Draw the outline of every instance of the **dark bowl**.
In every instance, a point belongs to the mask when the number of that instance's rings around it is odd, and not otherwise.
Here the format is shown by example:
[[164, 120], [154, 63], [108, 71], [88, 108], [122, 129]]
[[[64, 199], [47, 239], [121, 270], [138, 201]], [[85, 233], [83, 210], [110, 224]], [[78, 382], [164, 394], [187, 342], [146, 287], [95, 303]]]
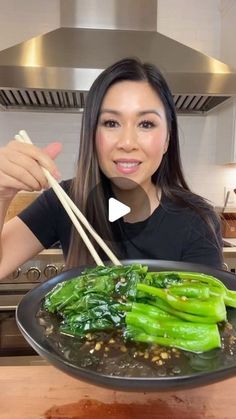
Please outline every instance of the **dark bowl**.
[[[80, 367], [67, 360], [63, 352], [59, 353], [53, 348], [45, 334], [45, 329], [39, 323], [37, 319], [37, 315], [44, 297], [56, 284], [79, 275], [85, 267], [82, 267], [66, 271], [47, 281], [35, 287], [23, 297], [16, 311], [16, 318], [19, 329], [29, 343], [36, 351], [39, 354], [56, 367], [77, 379], [86, 381], [92, 384], [118, 390], [129, 391], [142, 391], [147, 392], [180, 389], [207, 385], [236, 375], [236, 356], [225, 355], [221, 356], [220, 361], [212, 364], [209, 359], [209, 369], [206, 358], [204, 362], [204, 371], [193, 371], [189, 374], [172, 376], [156, 377], [125, 377], [110, 375], [106, 375]], [[144, 260], [123, 260], [122, 264], [140, 263], [149, 267], [151, 271], [167, 270], [200, 272], [218, 277], [229, 289], [236, 290], [236, 275], [223, 270], [219, 270], [197, 264], [168, 261]], [[236, 330], [236, 309], [228, 309], [228, 319]]]

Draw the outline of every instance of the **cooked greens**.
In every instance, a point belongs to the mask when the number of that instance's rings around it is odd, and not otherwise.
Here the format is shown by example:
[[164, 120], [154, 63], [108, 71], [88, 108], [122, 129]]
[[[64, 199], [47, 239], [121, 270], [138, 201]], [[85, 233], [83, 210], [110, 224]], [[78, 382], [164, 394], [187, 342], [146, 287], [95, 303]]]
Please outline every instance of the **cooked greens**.
[[124, 339], [174, 347], [198, 353], [222, 346], [217, 323], [227, 321], [226, 306], [236, 307], [236, 292], [227, 289], [221, 281], [211, 276], [193, 272], [149, 272], [148, 267], [138, 264], [120, 266], [100, 266], [84, 270], [80, 276], [58, 284], [45, 296], [44, 308], [48, 311], [57, 315], [60, 320], [60, 332], [65, 334], [76, 335], [83, 337], [89, 332], [105, 330], [122, 329]]

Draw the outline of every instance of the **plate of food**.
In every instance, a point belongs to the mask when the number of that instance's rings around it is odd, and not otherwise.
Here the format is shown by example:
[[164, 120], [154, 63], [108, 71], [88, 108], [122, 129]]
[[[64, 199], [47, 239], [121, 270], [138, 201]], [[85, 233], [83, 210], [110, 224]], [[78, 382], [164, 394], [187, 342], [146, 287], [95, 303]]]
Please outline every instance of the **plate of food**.
[[19, 328], [28, 342], [39, 354], [56, 367], [76, 378], [97, 385], [124, 391], [157, 391], [186, 388], [209, 384], [234, 376], [236, 372], [236, 279], [235, 275], [226, 271], [190, 263], [170, 261], [142, 260], [123, 260], [121, 265], [108, 264], [104, 266], [81, 267], [65, 271], [53, 278], [37, 286], [25, 295], [17, 308], [16, 317]]

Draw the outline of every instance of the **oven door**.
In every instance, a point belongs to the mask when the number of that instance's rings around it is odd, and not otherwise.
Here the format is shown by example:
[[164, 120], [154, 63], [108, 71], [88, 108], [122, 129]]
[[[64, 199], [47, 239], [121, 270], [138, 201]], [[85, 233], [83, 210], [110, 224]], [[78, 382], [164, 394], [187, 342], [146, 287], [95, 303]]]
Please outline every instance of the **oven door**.
[[0, 289], [0, 357], [9, 356], [19, 356], [36, 355], [36, 353], [27, 342], [22, 335], [17, 326], [15, 318], [15, 311], [17, 306], [21, 299], [30, 288], [30, 284], [20, 284], [22, 285], [14, 284], [1, 284]]

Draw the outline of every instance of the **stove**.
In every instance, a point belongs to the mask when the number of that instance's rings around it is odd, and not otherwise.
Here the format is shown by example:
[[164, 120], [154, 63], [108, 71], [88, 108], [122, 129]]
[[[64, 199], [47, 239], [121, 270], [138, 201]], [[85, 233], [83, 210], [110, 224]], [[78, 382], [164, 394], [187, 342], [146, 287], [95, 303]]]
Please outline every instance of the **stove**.
[[[7, 277], [0, 281], [0, 357], [31, 356], [36, 354], [23, 337], [18, 328], [15, 319], [15, 311], [20, 301], [26, 293], [38, 284], [49, 279], [63, 271], [65, 267], [63, 255], [61, 249], [50, 249], [42, 252], [32, 259], [18, 268]], [[0, 361], [1, 366], [2, 357]]]
[[51, 249], [49, 250], [44, 250], [34, 258], [19, 267], [8, 276], [1, 281], [0, 286], [3, 284], [10, 284], [14, 285], [19, 284], [23, 284], [34, 285], [49, 279], [61, 272], [64, 268], [64, 261], [62, 251], [59, 249]]

